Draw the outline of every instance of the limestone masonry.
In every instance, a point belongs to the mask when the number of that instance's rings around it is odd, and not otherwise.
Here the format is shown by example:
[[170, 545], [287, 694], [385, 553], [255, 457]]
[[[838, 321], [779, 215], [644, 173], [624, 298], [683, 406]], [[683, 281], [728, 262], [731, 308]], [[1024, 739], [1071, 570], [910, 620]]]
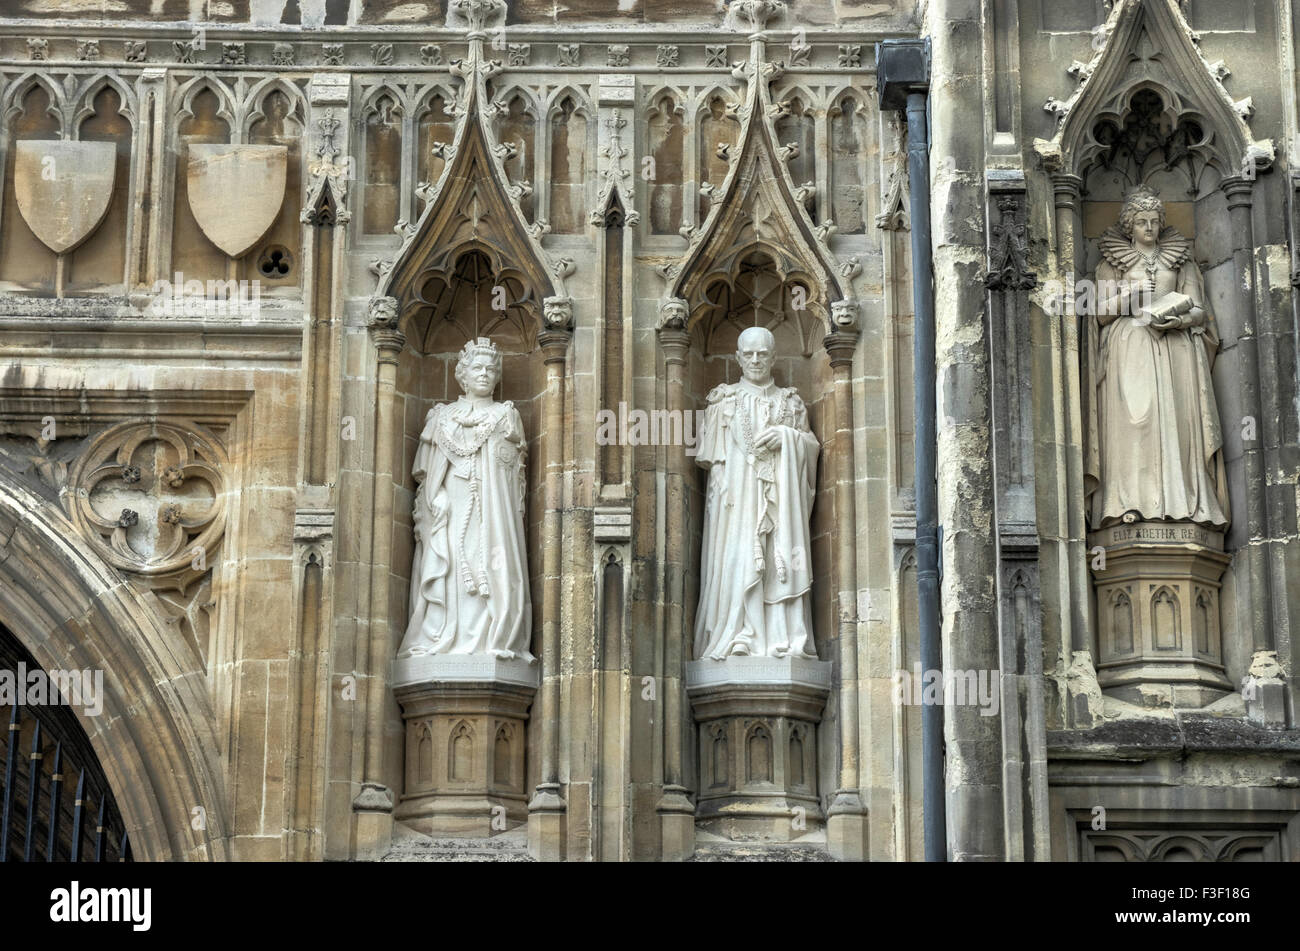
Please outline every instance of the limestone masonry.
[[183, 0], [0, 0], [0, 674], [0, 763], [1, 857], [328, 861], [1191, 861], [1300, 860], [1300, 741], [1292, 616], [1300, 626], [1300, 0]]

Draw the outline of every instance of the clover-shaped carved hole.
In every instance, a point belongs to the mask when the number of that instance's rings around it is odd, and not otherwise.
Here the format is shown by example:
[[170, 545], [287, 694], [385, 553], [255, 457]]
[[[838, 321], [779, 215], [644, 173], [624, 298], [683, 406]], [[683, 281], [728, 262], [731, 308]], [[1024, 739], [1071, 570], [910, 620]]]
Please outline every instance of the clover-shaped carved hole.
[[264, 276], [273, 280], [285, 279], [290, 274], [293, 264], [293, 258], [288, 249], [278, 244], [266, 247], [258, 258], [258, 270]]

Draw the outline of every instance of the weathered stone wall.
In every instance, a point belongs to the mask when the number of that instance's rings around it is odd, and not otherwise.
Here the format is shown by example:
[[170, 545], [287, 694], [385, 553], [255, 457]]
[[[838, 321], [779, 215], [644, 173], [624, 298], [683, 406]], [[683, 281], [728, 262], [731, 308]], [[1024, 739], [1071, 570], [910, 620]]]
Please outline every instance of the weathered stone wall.
[[[450, 371], [463, 340], [486, 331], [507, 353], [500, 398], [516, 401], [528, 436], [526, 524], [539, 686], [527, 724], [528, 837], [538, 857], [602, 861], [745, 857], [746, 850], [692, 831], [700, 750], [684, 683], [697, 606], [705, 476], [677, 438], [602, 439], [602, 411], [702, 410], [711, 387], [736, 380], [735, 336], [756, 321], [776, 329], [779, 384], [798, 387], [821, 445], [811, 551], [815, 645], [834, 673], [818, 731], [817, 792], [829, 826], [772, 853], [904, 861], [921, 857], [920, 697], [899, 703], [897, 675], [918, 663], [910, 234], [905, 124], [877, 105], [876, 42], [929, 36], [944, 668], [989, 677], [998, 711], [970, 702], [945, 709], [949, 854], [954, 859], [1295, 856], [1299, 804], [1291, 617], [1300, 607], [1300, 388], [1296, 383], [1297, 5], [1293, 3], [805, 0], [778, 5], [661, 0], [446, 5], [432, 0], [11, 0], [0, 14], [0, 618], [42, 663], [97, 662], [109, 672], [115, 725], [86, 724], [141, 858], [335, 859], [525, 853], [521, 829], [488, 844], [416, 841], [391, 818], [404, 787], [404, 727], [388, 669], [406, 625], [412, 551], [413, 456], [428, 407], [459, 393]], [[1134, 52], [1215, 137], [1197, 153], [1196, 194], [1167, 195], [1170, 221], [1191, 233], [1223, 340], [1215, 371], [1233, 516], [1219, 614], [1226, 678], [1258, 687], [1199, 710], [1127, 704], [1101, 691], [1085, 501], [1085, 337], [1058, 300], [1065, 275], [1090, 275], [1131, 173], [1095, 158], [1093, 75], [1121, 90], [1133, 77], [1107, 65]], [[190, 157], [256, 146], [265, 164], [216, 191]], [[194, 300], [189, 280], [245, 282], [256, 303]], [[113, 175], [108, 199], [32, 214], [60, 188], [76, 197]], [[184, 450], [214, 469], [166, 475]], [[100, 464], [115, 466], [111, 492], [90, 481]]]

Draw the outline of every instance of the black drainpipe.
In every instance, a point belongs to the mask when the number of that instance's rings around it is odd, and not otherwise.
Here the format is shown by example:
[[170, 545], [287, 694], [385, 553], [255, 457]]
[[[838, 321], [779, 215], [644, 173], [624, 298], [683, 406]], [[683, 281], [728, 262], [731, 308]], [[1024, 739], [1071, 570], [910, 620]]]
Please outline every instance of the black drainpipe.
[[[876, 51], [877, 79], [881, 109], [906, 111], [908, 134], [908, 167], [914, 314], [915, 511], [920, 657], [922, 672], [942, 671], [939, 601], [939, 564], [936, 469], [936, 412], [935, 317], [932, 266], [929, 169], [928, 94], [930, 78], [930, 48], [928, 39], [880, 41]], [[924, 847], [925, 861], [946, 861], [946, 831], [942, 704], [922, 704], [922, 732]]]

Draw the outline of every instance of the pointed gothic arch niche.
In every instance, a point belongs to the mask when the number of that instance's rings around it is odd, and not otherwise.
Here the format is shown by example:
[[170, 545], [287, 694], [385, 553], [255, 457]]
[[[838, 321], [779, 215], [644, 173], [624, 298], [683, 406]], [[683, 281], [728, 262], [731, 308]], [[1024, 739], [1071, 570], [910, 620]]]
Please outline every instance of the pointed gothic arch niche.
[[[1184, 104], [1176, 93], [1153, 82], [1143, 82], [1118, 97], [1113, 107], [1098, 114], [1090, 126], [1079, 166], [1087, 273], [1092, 273], [1101, 256], [1097, 239], [1117, 218], [1125, 195], [1137, 185], [1148, 185], [1159, 193], [1165, 205], [1168, 224], [1189, 236], [1204, 238], [1210, 219], [1227, 214], [1225, 197], [1219, 186], [1224, 178], [1240, 170], [1224, 168], [1211, 147], [1214, 134], [1203, 115]], [[1197, 240], [1197, 256], [1204, 259], [1203, 240]], [[1230, 256], [1231, 247], [1223, 248], [1224, 256]]]
[[362, 230], [365, 235], [390, 235], [399, 220], [401, 208], [402, 124], [403, 108], [399, 96], [391, 90], [384, 89], [367, 104], [363, 111], [364, 133], [364, 165]]
[[905, 815], [900, 818], [905, 827], [904, 833], [908, 856], [916, 856], [922, 849], [923, 819], [920, 791], [924, 785], [920, 753], [922, 746], [922, 706], [918, 695], [923, 689], [920, 658], [919, 601], [917, 581], [917, 555], [914, 546], [898, 551], [896, 597], [897, 625], [896, 645], [892, 660], [895, 670], [903, 672], [907, 682], [894, 685], [895, 690], [906, 690], [910, 703], [901, 704], [895, 726], [898, 748], [895, 758], [897, 772], [895, 782], [900, 802], [905, 803]]
[[[778, 143], [784, 145], [796, 144], [798, 150], [787, 165], [792, 182], [798, 187], [807, 184], [815, 185], [818, 179], [817, 171], [816, 120], [810, 93], [797, 87], [781, 102], [784, 114], [777, 118], [774, 124]], [[814, 223], [819, 221], [819, 202], [815, 196], [806, 206]]]
[[491, 338], [502, 353], [502, 378], [494, 398], [513, 401], [519, 411], [528, 440], [525, 513], [531, 589], [535, 617], [540, 617], [541, 563], [541, 522], [544, 509], [540, 438], [543, 425], [541, 398], [545, 388], [545, 369], [536, 346], [540, 326], [541, 302], [528, 271], [509, 264], [501, 250], [484, 240], [473, 240], [447, 251], [411, 274], [404, 295], [399, 298], [406, 344], [397, 362], [396, 392], [403, 422], [401, 469], [394, 475], [400, 489], [395, 514], [397, 521], [393, 574], [400, 579], [401, 605], [408, 604], [413, 536], [412, 508], [416, 486], [411, 474], [424, 420], [435, 403], [455, 401], [462, 393], [454, 373], [459, 352], [466, 342], [479, 336]]
[[551, 109], [549, 136], [550, 153], [548, 214], [552, 232], [559, 234], [580, 233], [586, 228], [590, 204], [586, 157], [590, 151], [589, 132], [595, 130], [588, 111], [576, 95], [567, 92]]
[[[543, 526], [546, 509], [545, 458], [563, 435], [563, 426], [544, 432], [548, 371], [539, 337], [544, 327], [544, 301], [557, 293], [558, 283], [526, 229], [492, 149], [493, 141], [473, 99], [452, 136], [447, 166], [428, 191], [430, 201], [391, 269], [384, 272], [377, 293], [397, 300], [398, 327], [406, 342], [397, 357], [393, 414], [401, 448], [396, 457], [391, 599], [393, 628], [403, 630], [409, 613], [415, 483], [412, 470], [425, 419], [433, 404], [455, 400], [462, 394], [453, 372], [463, 344], [479, 335], [491, 338], [502, 353], [502, 377], [494, 398], [512, 401], [519, 413], [528, 442], [525, 463], [525, 534], [534, 622], [530, 650], [541, 657], [544, 578]], [[511, 784], [521, 789], [539, 782], [541, 719], [533, 716], [516, 742], [527, 752], [520, 775], [511, 775]]]
[[[828, 329], [826, 287], [789, 254], [762, 241], [751, 241], [694, 281], [688, 292], [690, 344], [685, 388], [688, 405], [702, 412], [710, 391], [720, 383], [735, 383], [741, 378], [735, 356], [740, 332], [754, 325], [766, 327], [775, 336], [777, 357], [772, 375], [779, 386], [796, 388], [807, 407], [811, 427], [821, 445], [812, 522], [813, 593], [812, 598], [815, 639], [820, 657], [829, 657], [827, 644], [835, 631], [833, 575], [830, 571], [833, 521], [832, 487], [827, 459], [834, 436], [831, 364], [822, 342]], [[691, 547], [689, 589], [697, 591], [698, 548], [702, 534], [706, 471], [691, 465], [687, 485], [692, 497], [686, 534]], [[687, 605], [686, 631], [693, 630], [695, 603]]]
[[840, 234], [865, 234], [869, 217], [868, 195], [870, 178], [869, 161], [872, 139], [869, 121], [870, 112], [863, 97], [857, 91], [845, 90], [835, 97], [828, 113], [830, 149], [830, 190], [828, 211]]
[[226, 90], [209, 80], [200, 79], [181, 90], [175, 144], [176, 153], [174, 207], [172, 230], [171, 273], [182, 273], [186, 281], [224, 280], [227, 276], [227, 256], [206, 237], [193, 215], [188, 198], [188, 174], [189, 146], [199, 144], [229, 144], [233, 142], [232, 131], [234, 116]]
[[257, 104], [249, 119], [246, 141], [251, 144], [280, 145], [287, 149], [286, 181], [283, 201], [277, 218], [263, 237], [242, 260], [240, 279], [262, 282], [262, 293], [273, 292], [278, 288], [296, 288], [302, 285], [301, 246], [301, 220], [303, 153], [302, 142], [305, 124], [305, 105], [296, 90], [279, 80], [272, 80], [249, 97]]
[[449, 110], [454, 104], [454, 97], [445, 89], [436, 86], [424, 99], [416, 115], [416, 125], [418, 148], [416, 173], [418, 182], [437, 185], [447, 164], [442, 154], [435, 154], [435, 145], [439, 143], [448, 145], [453, 141], [455, 129], [455, 118]]
[[682, 224], [684, 207], [685, 137], [684, 110], [680, 104], [680, 97], [671, 92], [664, 92], [653, 98], [647, 125], [648, 143], [647, 152], [654, 160], [654, 176], [648, 187], [648, 216], [652, 234], [677, 234]]
[[495, 123], [495, 137], [498, 142], [511, 148], [503, 162], [510, 184], [522, 188], [519, 205], [527, 221], [532, 224], [536, 218], [534, 192], [537, 180], [536, 144], [537, 136], [537, 108], [531, 96], [523, 89], [512, 89], [503, 94], [500, 101], [505, 104]]
[[[711, 185], [716, 190], [720, 190], [730, 168], [729, 160], [718, 155], [719, 147], [722, 143], [734, 148], [740, 134], [740, 123], [732, 110], [735, 105], [730, 93], [717, 89], [705, 95], [697, 117], [699, 150], [697, 166], [700, 186]], [[700, 226], [707, 217], [711, 206], [711, 200], [702, 193], [698, 199], [695, 224]]]
[[8, 145], [4, 159], [4, 181], [3, 214], [0, 221], [0, 279], [45, 295], [54, 294], [56, 255], [38, 239], [25, 222], [18, 207], [14, 179], [17, 145], [19, 140], [57, 140], [62, 137], [58, 93], [42, 77], [33, 76], [20, 83], [7, 97], [5, 119], [8, 129]]

